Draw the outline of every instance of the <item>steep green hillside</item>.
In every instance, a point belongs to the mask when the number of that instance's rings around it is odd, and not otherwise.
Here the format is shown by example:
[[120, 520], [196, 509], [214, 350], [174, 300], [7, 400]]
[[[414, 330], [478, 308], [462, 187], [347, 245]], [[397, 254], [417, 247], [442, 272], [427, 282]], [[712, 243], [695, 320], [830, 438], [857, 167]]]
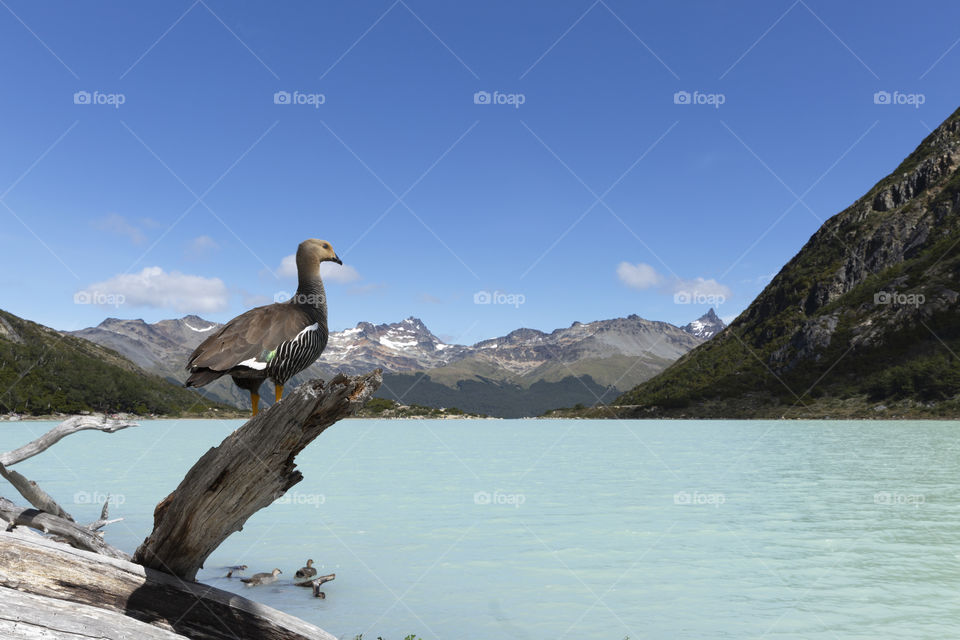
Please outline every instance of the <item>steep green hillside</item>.
[[960, 109], [929, 135], [901, 165], [850, 207], [829, 219], [751, 304], [724, 332], [684, 356], [660, 375], [624, 394], [616, 402], [620, 416], [679, 415], [709, 417], [734, 417], [852, 415], [960, 415], [960, 316], [958, 312], [960, 281]]
[[169, 415], [196, 414], [216, 411], [220, 416], [234, 412], [235, 408], [207, 401], [195, 393], [157, 376], [145, 372], [115, 352], [82, 339], [67, 335], [0, 310], [0, 412], [13, 412], [37, 415], [57, 412], [74, 413], [81, 411], [152, 413]]

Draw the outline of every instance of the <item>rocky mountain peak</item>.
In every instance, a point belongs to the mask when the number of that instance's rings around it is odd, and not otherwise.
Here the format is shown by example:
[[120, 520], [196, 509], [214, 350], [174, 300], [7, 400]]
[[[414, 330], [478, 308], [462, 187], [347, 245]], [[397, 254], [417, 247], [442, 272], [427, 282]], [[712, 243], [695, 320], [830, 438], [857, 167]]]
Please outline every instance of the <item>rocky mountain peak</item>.
[[710, 308], [706, 313], [696, 320], [682, 327], [684, 331], [702, 339], [707, 340], [711, 338], [724, 329], [726, 325], [716, 314], [714, 309]]

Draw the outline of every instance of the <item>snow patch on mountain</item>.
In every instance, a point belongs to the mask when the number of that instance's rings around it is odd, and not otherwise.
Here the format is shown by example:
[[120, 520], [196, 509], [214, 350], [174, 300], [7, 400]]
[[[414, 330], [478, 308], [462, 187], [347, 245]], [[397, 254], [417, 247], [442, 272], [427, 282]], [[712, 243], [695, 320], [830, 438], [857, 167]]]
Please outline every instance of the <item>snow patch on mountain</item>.
[[712, 307], [708, 312], [699, 318], [682, 327], [684, 331], [701, 339], [707, 340], [719, 333], [727, 326], [717, 315]]

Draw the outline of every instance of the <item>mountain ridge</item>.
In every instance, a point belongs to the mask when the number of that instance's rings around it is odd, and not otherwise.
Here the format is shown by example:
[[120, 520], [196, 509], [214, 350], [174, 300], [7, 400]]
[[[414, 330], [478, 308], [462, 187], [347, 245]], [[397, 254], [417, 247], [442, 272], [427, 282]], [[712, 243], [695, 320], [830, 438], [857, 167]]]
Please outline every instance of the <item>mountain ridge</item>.
[[616, 399], [619, 416], [683, 415], [689, 417], [777, 417], [784, 415], [823, 417], [826, 413], [882, 417], [892, 411], [956, 416], [960, 389], [960, 327], [956, 321], [960, 296], [960, 122], [959, 108], [919, 144], [895, 169], [844, 210], [827, 220], [737, 319], [716, 338], [686, 354], [661, 374]]
[[[551, 408], [545, 399], [561, 395], [560, 389], [573, 390], [578, 402], [596, 402], [598, 396], [609, 399], [662, 369], [705, 339], [679, 327], [634, 316], [585, 323], [579, 322], [548, 332], [524, 328], [470, 345], [444, 344], [421, 320], [412, 316], [395, 323], [360, 322], [353, 328], [332, 332], [325, 352], [316, 363], [293, 379], [292, 384], [314, 377], [328, 378], [338, 371], [353, 375], [381, 367], [385, 373], [385, 383], [378, 395], [398, 402], [440, 406], [455, 406], [468, 411], [498, 415], [492, 402], [474, 403], [464, 389], [488, 398], [494, 388], [509, 389], [511, 413], [534, 414], [523, 410], [524, 396], [537, 382], [544, 382], [535, 389], [545, 400], [535, 403], [537, 412]], [[192, 349], [221, 325], [194, 315], [149, 324], [140, 319], [126, 320], [109, 317], [98, 325], [70, 333], [116, 350], [141, 366], [174, 381], [186, 379], [183, 365]], [[213, 382], [202, 391], [211, 398], [245, 407], [248, 398], [226, 378]], [[580, 380], [579, 387], [571, 387], [565, 378]], [[418, 384], [407, 384], [407, 376], [414, 376]], [[450, 397], [459, 398], [459, 404], [450, 405]], [[422, 384], [428, 374], [430, 384]]]

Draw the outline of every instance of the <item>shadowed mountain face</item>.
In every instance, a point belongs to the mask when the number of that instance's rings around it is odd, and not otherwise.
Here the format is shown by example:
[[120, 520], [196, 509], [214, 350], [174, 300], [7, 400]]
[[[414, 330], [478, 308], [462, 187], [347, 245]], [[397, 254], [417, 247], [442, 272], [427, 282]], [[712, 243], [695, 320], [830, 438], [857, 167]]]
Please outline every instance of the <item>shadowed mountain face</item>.
[[642, 405], [641, 414], [680, 413], [693, 416], [734, 417], [796, 415], [889, 415], [891, 411], [921, 410], [936, 415], [956, 415], [960, 388], [960, 323], [957, 316], [960, 277], [960, 109], [934, 130], [902, 164], [850, 207], [829, 219], [725, 332], [683, 357], [667, 371], [619, 398], [618, 405]]
[[[602, 395], [606, 400], [659, 372], [705, 339], [694, 332], [666, 323], [648, 321], [634, 315], [626, 318], [580, 323], [548, 333], [526, 328], [470, 346], [443, 343], [418, 319], [412, 317], [396, 323], [375, 325], [364, 321], [350, 329], [331, 333], [326, 350], [317, 363], [297, 376], [292, 383], [315, 377], [328, 378], [338, 371], [356, 375], [380, 367], [389, 375], [379, 395], [403, 402], [440, 406], [457, 406], [466, 410], [498, 415], [493, 397], [495, 388], [515, 399], [509, 403], [521, 415], [531, 415], [535, 403], [538, 413], [562, 402], [592, 404]], [[148, 324], [140, 320], [107, 319], [98, 326], [78, 331], [73, 334], [116, 350], [139, 365], [180, 383], [187, 377], [183, 366], [193, 349], [221, 326], [194, 316]], [[227, 376], [207, 386], [202, 391], [216, 399], [247, 407], [248, 395], [238, 390]], [[532, 404], [526, 402], [532, 384], [542, 399]], [[426, 371], [432, 384], [413, 383]]]
[[[186, 380], [187, 374], [184, 367], [189, 355], [201, 342], [221, 325], [209, 322], [197, 316], [192, 315], [179, 319], [171, 319], [149, 324], [139, 319], [131, 320], [108, 318], [97, 326], [70, 333], [76, 336], [115, 350], [142, 368], [160, 375], [174, 383], [181, 384]], [[238, 406], [249, 406], [249, 395], [236, 388], [229, 377], [216, 381], [199, 392], [215, 400]]]

